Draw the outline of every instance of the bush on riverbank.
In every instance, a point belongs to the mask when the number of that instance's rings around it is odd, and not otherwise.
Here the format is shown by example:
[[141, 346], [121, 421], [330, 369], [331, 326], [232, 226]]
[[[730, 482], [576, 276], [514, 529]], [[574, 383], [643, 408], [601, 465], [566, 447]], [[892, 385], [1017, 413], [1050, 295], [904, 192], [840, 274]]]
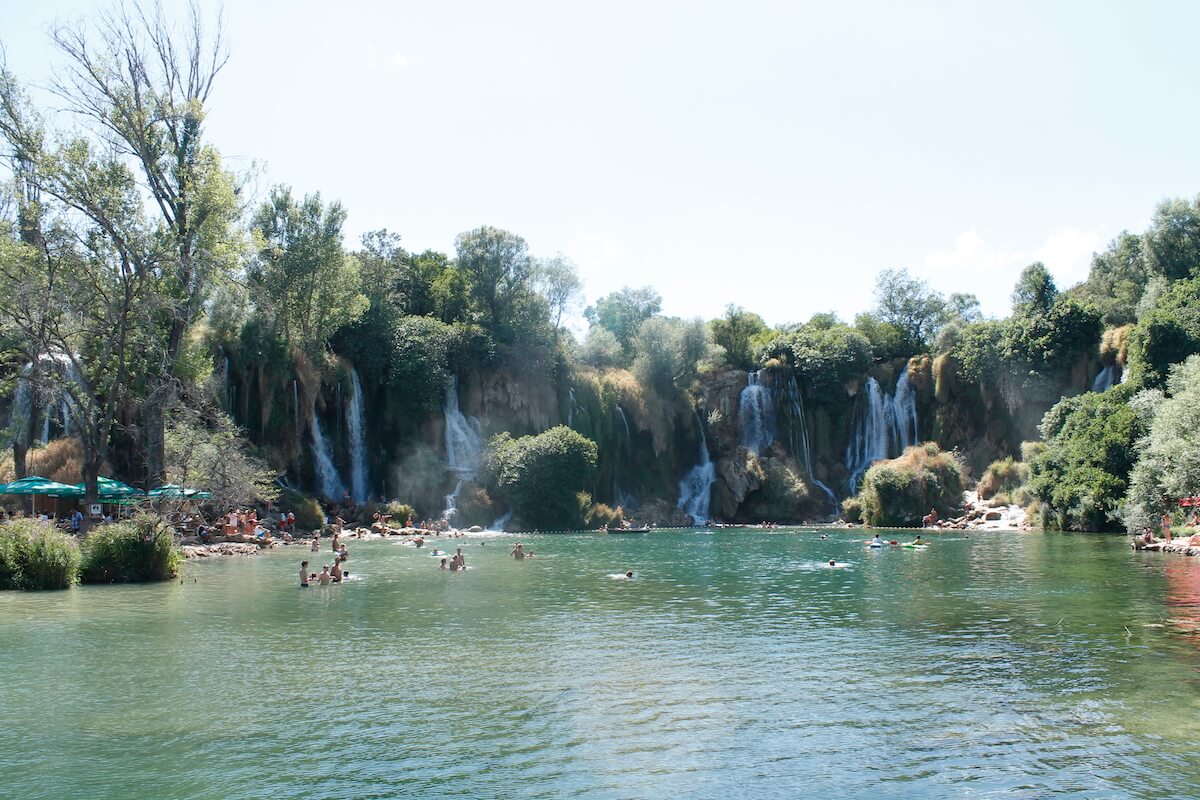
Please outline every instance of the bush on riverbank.
[[526, 436], [515, 439], [508, 433], [499, 434], [492, 439], [485, 454], [484, 471], [489, 475], [497, 496], [505, 502], [519, 520], [528, 527], [546, 530], [577, 529], [584, 527], [586, 508], [581, 508], [580, 493], [586, 492], [594, 479], [597, 459], [597, 445], [568, 427], [558, 426], [535, 436]]
[[65, 589], [77, 582], [81, 558], [79, 548], [73, 538], [49, 524], [31, 519], [16, 519], [0, 525], [0, 590], [34, 590]]
[[83, 583], [117, 583], [162, 581], [177, 577], [183, 557], [175, 543], [175, 531], [160, 518], [147, 514], [140, 514], [128, 521], [100, 526], [84, 538], [81, 577]]
[[301, 531], [320, 530], [324, 525], [324, 513], [317, 500], [290, 489], [283, 489], [280, 493], [278, 504], [279, 509], [295, 514], [295, 527]]
[[986, 469], [977, 486], [978, 495], [981, 500], [989, 500], [1000, 494], [1006, 494], [1011, 495], [1025, 483], [1028, 477], [1028, 467], [1010, 456], [1003, 459], [992, 462]]
[[963, 489], [963, 467], [955, 454], [942, 451], [935, 442], [909, 447], [900, 457], [875, 464], [866, 473], [858, 500], [861, 506], [863, 519], [873, 527], [920, 527], [922, 518], [933, 507], [941, 518], [948, 517], [961, 506]]

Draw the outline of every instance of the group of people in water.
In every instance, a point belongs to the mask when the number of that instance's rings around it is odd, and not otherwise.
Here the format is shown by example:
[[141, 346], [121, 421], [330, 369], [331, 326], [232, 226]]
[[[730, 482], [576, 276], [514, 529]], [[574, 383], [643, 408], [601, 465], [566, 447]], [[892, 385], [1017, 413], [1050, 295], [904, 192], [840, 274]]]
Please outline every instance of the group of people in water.
[[[340, 542], [340, 534], [336, 531], [331, 541], [331, 546], [333, 554], [333, 566], [326, 564], [320, 573], [309, 572], [309, 563], [306, 559], [302, 563], [299, 572], [301, 588], [307, 588], [313, 580], [322, 585], [340, 583], [350, 575], [349, 571], [345, 570], [342, 565], [349, 559], [349, 553], [345, 544]], [[311, 546], [312, 552], [320, 552], [320, 540], [319, 531], [314, 533]]]

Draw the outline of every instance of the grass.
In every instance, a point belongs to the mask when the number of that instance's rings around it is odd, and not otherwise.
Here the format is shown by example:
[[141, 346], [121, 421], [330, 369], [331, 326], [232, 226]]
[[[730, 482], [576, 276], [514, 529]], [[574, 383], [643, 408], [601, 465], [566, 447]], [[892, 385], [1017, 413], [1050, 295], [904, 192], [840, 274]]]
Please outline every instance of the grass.
[[81, 558], [80, 550], [74, 539], [49, 524], [30, 519], [16, 519], [0, 525], [0, 590], [48, 590], [68, 588], [78, 581]]

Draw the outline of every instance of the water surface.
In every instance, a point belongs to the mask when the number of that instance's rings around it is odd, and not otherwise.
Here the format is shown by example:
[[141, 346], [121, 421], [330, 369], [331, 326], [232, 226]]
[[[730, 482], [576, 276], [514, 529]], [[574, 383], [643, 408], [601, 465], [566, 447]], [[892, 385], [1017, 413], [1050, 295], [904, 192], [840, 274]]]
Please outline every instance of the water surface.
[[[892, 798], [1195, 797], [1200, 791], [1200, 561], [1131, 551], [1120, 538], [1031, 534], [937, 535], [928, 551], [865, 549], [862, 532], [787, 530], [519, 537], [537, 556], [519, 564], [506, 556], [517, 537], [437, 543], [447, 549], [462, 544], [471, 568], [465, 575], [439, 571], [436, 557], [392, 542], [350, 542], [352, 583], [300, 590], [294, 576], [308, 549], [284, 548], [259, 557], [188, 563], [181, 583], [133, 587], [90, 587], [45, 594], [0, 593], [1, 796], [14, 798], [561, 797], [639, 798], [820, 797]], [[637, 573], [628, 583], [607, 576], [628, 570]]]

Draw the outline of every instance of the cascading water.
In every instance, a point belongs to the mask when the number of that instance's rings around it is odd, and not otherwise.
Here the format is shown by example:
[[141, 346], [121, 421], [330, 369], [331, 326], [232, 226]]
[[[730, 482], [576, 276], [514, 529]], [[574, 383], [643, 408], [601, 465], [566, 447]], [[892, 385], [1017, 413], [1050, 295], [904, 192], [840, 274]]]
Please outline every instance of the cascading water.
[[875, 378], [868, 378], [854, 411], [852, 423], [852, 437], [847, 447], [845, 463], [850, 475], [848, 486], [850, 494], [854, 494], [862, 474], [876, 461], [899, 455], [903, 449], [916, 443], [920, 435], [915, 398], [905, 369], [898, 378], [895, 396], [883, 392]]
[[[840, 508], [836, 496], [828, 486], [816, 478], [813, 471], [803, 399], [796, 378], [793, 373], [785, 385], [785, 393], [792, 416], [792, 454], [802, 458], [809, 481], [821, 490], [831, 504], [831, 513], [836, 515]], [[794, 432], [799, 431], [799, 436]]]
[[739, 427], [741, 435], [741, 444], [756, 454], [764, 452], [774, 440], [775, 430], [775, 416], [774, 405], [768, 387], [762, 383], [763, 371], [747, 372], [747, 385], [742, 391], [739, 398]]
[[624, 433], [624, 441], [620, 437], [620, 428], [618, 434], [617, 450], [613, 468], [613, 495], [617, 505], [627, 510], [636, 507], [636, 500], [632, 494], [626, 492], [620, 484], [620, 467], [622, 459], [626, 456], [632, 445], [631, 430], [625, 413], [622, 407], [617, 403], [615, 409], [622, 422]]
[[716, 478], [715, 466], [712, 462], [708, 451], [704, 426], [697, 412], [696, 416], [700, 437], [700, 448], [699, 461], [679, 483], [679, 498], [677, 506], [690, 515], [695, 525], [702, 526], [708, 524], [712, 486]]
[[37, 375], [32, 362], [25, 364], [19, 375], [10, 413], [10, 425], [14, 436], [27, 445], [33, 442], [24, 441], [34, 435], [29, 429], [36, 402], [41, 410], [41, 429], [34, 438], [44, 444], [52, 438], [52, 417], [57, 413], [58, 431], [64, 436], [70, 435], [75, 428], [75, 417], [77, 412], [76, 397], [68, 388], [73, 385], [77, 391], [86, 391], [86, 387], [73, 359], [62, 353], [52, 353], [39, 357]]
[[502, 532], [505, 531], [506, 527], [513, 515], [512, 511], [508, 511], [500, 517], [493, 521], [487, 530]]
[[452, 493], [446, 496], [446, 506], [442, 517], [451, 523], [457, 514], [457, 500], [464, 480], [474, 479], [478, 466], [481, 448], [481, 439], [478, 420], [466, 416], [460, 411], [457, 388], [457, 376], [451, 374], [446, 379], [443, 409], [445, 421], [445, 440], [448, 466], [458, 480]]
[[[1115, 364], [1108, 364], [1096, 375], [1090, 391], [1097, 392], [1102, 392], [1106, 391], [1114, 385], [1123, 381], [1124, 376], [1119, 367]], [[1117, 378], [1120, 373], [1120, 379]]]
[[310, 411], [311, 425], [310, 423], [311, 444], [313, 449], [315, 470], [319, 489], [323, 496], [332, 500], [340, 501], [345, 494], [346, 488], [339, 475], [332, 459], [329, 443], [322, 430], [317, 412], [314, 398]]
[[353, 393], [346, 413], [347, 430], [350, 438], [351, 474], [351, 494], [356, 503], [367, 502], [369, 489], [369, 477], [365, 443], [366, 426], [365, 422], [363, 392], [359, 376], [356, 369], [351, 365], [350, 373]]
[[916, 443], [919, 437], [917, 413], [915, 401], [915, 395], [909, 379], [908, 369], [901, 371], [891, 403], [901, 452], [906, 448]]

